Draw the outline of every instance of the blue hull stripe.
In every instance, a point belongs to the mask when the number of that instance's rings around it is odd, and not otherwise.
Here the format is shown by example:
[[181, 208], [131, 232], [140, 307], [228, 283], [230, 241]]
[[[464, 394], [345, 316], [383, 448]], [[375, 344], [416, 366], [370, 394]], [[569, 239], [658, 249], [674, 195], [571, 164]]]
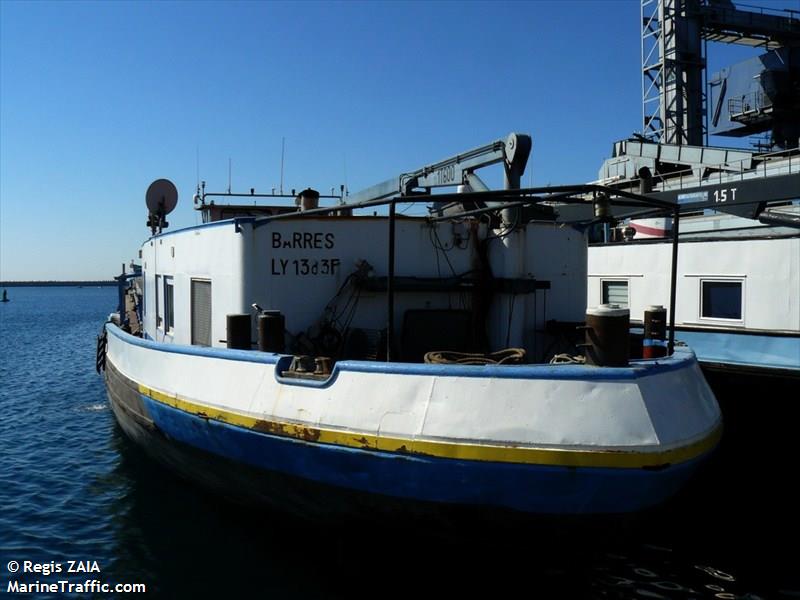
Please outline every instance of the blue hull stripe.
[[396, 454], [315, 443], [267, 434], [200, 417], [166, 405], [141, 394], [141, 399], [158, 428], [170, 438], [201, 450], [264, 470], [277, 472], [349, 490], [428, 502], [501, 507], [525, 512], [563, 514], [632, 512], [663, 502], [677, 491], [696, 467], [700, 458], [658, 470], [564, 467], [471, 461]]

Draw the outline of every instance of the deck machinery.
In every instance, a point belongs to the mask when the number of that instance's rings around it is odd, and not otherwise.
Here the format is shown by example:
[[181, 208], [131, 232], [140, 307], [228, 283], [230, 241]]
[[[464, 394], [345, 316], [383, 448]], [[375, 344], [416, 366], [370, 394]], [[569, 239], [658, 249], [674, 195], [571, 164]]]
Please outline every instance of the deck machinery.
[[[800, 11], [756, 11], [737, 8], [730, 0], [642, 0], [642, 96], [644, 137], [649, 140], [669, 144], [698, 146], [708, 142], [707, 134], [740, 136], [772, 131], [771, 149], [797, 147], [800, 131]], [[709, 94], [705, 94], [706, 49], [708, 41], [739, 44], [767, 49], [765, 54], [722, 70], [707, 79]]]
[[[612, 156], [602, 164], [597, 184], [644, 192], [666, 201], [677, 203], [683, 214], [714, 210], [771, 224], [798, 227], [798, 215], [774, 207], [800, 198], [800, 11], [736, 7], [730, 0], [641, 0], [643, 131], [613, 145]], [[767, 52], [706, 77], [706, 50], [708, 42], [748, 45]], [[760, 134], [770, 136], [767, 142], [760, 141], [751, 149], [710, 147], [708, 134], [740, 138]], [[615, 215], [620, 217], [631, 216], [629, 212]]]

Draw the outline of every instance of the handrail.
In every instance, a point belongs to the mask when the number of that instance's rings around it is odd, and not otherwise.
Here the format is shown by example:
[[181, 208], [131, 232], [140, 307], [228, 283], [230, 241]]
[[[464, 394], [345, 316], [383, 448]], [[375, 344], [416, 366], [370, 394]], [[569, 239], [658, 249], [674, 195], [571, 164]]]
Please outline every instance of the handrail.
[[[789, 13], [791, 19], [800, 18], [800, 11], [791, 9], [777, 9], [768, 7], [737, 3], [733, 10], [745, 8], [750, 10], [745, 12], [753, 12], [758, 14], [774, 16], [785, 16], [784, 13]], [[715, 6], [715, 9], [725, 12], [730, 11], [730, 8], [722, 6]]]
[[[323, 215], [333, 212], [370, 208], [394, 204], [440, 202], [480, 202], [491, 201], [499, 204], [469, 212], [475, 214], [497, 211], [506, 208], [551, 202], [569, 203], [573, 202], [589, 204], [592, 202], [579, 196], [591, 193], [605, 195], [611, 205], [621, 205], [630, 206], [631, 203], [672, 212], [675, 204], [626, 190], [595, 184], [575, 184], [571, 185], [552, 186], [442, 194], [422, 194], [398, 195], [393, 197], [349, 203], [294, 212], [263, 216], [255, 219], [254, 227], [257, 228], [273, 221]], [[470, 216], [465, 212], [447, 216], [448, 219]]]

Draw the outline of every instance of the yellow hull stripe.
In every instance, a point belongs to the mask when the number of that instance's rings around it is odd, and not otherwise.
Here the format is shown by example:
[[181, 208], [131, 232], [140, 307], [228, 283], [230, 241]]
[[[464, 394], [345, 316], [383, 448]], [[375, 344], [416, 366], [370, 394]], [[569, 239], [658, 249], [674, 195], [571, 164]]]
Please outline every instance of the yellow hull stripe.
[[296, 423], [260, 419], [210, 406], [198, 404], [174, 395], [167, 395], [139, 383], [139, 392], [154, 400], [177, 409], [203, 418], [249, 429], [263, 433], [306, 441], [359, 449], [375, 450], [396, 453], [465, 460], [572, 467], [648, 468], [656, 468], [687, 461], [702, 455], [714, 448], [721, 438], [722, 428], [721, 423], [706, 437], [688, 445], [659, 452], [648, 452], [621, 450], [599, 450], [543, 448], [395, 438], [366, 433], [318, 428]]

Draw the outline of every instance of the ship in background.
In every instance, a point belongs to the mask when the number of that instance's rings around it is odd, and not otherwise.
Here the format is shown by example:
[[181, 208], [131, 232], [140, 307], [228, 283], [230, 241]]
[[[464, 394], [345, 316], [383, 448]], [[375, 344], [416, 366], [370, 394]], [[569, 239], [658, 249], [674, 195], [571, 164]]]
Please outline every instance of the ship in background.
[[[597, 228], [589, 253], [588, 306], [611, 301], [630, 308], [633, 322], [662, 297], [671, 254], [671, 237], [679, 236], [681, 247], [676, 285], [675, 336], [691, 346], [706, 371], [800, 379], [800, 77], [800, 11], [768, 10], [736, 5], [726, 0], [642, 0], [642, 94], [643, 133], [614, 144], [611, 157], [603, 163], [597, 183], [621, 190], [635, 191], [675, 204], [675, 216], [652, 215], [638, 209], [615, 211], [616, 221]], [[705, 69], [708, 42], [748, 45], [760, 54], [708, 76]], [[709, 146], [709, 135], [747, 139], [750, 149]]]

